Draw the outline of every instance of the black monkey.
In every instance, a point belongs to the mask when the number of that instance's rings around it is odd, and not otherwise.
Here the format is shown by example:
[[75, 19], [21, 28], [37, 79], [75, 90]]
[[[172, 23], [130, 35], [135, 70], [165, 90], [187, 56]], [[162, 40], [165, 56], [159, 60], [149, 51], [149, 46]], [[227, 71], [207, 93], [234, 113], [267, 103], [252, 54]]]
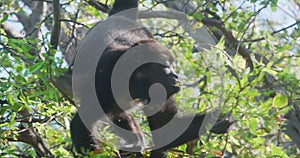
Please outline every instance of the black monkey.
[[[110, 116], [111, 121], [115, 123], [115, 124], [136, 134], [136, 138], [126, 139], [130, 143], [136, 143], [141, 146], [143, 140], [141, 131], [138, 124], [136, 124], [132, 116], [118, 106], [112, 93], [111, 82], [111, 77], [114, 66], [120, 57], [128, 50], [139, 45], [147, 45], [148, 51], [153, 56], [157, 55], [163, 61], [167, 63], [172, 63], [173, 59], [168, 49], [164, 47], [153, 39], [150, 33], [145, 28], [138, 28], [130, 31], [117, 38], [111, 43], [108, 46], [103, 53], [97, 66], [95, 77], [95, 87], [98, 99], [105, 113]], [[169, 70], [168, 66], [155, 63], [147, 63], [136, 69], [131, 76], [129, 84], [129, 88], [132, 99], [137, 99], [148, 102], [151, 100], [148, 91], [150, 86], [155, 83], [161, 83], [166, 89], [168, 98], [179, 91], [179, 88], [176, 84], [177, 80], [177, 76]], [[71, 123], [71, 133], [73, 145], [75, 146], [77, 151], [82, 151], [82, 148], [90, 150], [94, 150], [98, 148], [97, 144], [97, 140], [87, 129], [84, 125], [77, 112]], [[173, 110], [177, 110], [175, 105]], [[174, 107], [170, 103], [170, 107]]]
[[[142, 133], [138, 125], [134, 120], [132, 116], [118, 106], [111, 90], [111, 79], [112, 71], [119, 58], [129, 50], [139, 46], [146, 46], [154, 56], [156, 55], [167, 63], [172, 63], [174, 59], [168, 49], [163, 46], [154, 40], [150, 32], [144, 28], [137, 28], [123, 34], [116, 38], [105, 50], [97, 66], [95, 77], [95, 87], [98, 99], [105, 113], [109, 115], [112, 122], [121, 127], [130, 131], [136, 135], [132, 138], [123, 138], [130, 143], [136, 144], [135, 148], [140, 149], [143, 142]], [[147, 117], [151, 131], [158, 129], [167, 124], [170, 120], [175, 119], [180, 120], [189, 119], [190, 116], [179, 117], [176, 115], [178, 110], [173, 98], [172, 95], [178, 92], [180, 88], [176, 85], [177, 77], [172, 71], [167, 71], [171, 68], [167, 64], [147, 63], [135, 70], [130, 79], [129, 86], [130, 93], [132, 98], [142, 102], [151, 102], [148, 92], [150, 86], [155, 83], [160, 83], [165, 87], [167, 94], [166, 102], [162, 106], [156, 114]], [[71, 136], [73, 144], [78, 152], [82, 152], [86, 150], [92, 151], [99, 148], [99, 143], [97, 140], [84, 125], [77, 112], [71, 122]], [[169, 144], [161, 148], [152, 151], [150, 156], [154, 158], [163, 157], [163, 152], [168, 149], [185, 143], [194, 139], [198, 138], [198, 132], [202, 124], [204, 118], [207, 114], [196, 114], [188, 128], [179, 137]], [[135, 0], [116, 0], [109, 15], [113, 15], [124, 10], [137, 7], [139, 1]], [[225, 121], [213, 127], [211, 131], [215, 133], [225, 133], [231, 123]], [[224, 126], [224, 128], [219, 128]]]

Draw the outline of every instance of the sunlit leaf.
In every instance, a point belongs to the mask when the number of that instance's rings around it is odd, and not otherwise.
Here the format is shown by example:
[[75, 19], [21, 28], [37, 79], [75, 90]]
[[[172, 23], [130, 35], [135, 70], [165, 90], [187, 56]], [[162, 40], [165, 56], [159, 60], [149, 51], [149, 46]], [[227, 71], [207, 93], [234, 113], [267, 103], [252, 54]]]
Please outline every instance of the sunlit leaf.
[[273, 107], [277, 108], [281, 108], [287, 105], [288, 103], [288, 97], [285, 95], [283, 95], [279, 93], [279, 94], [276, 95], [273, 100], [273, 105], [272, 103]]

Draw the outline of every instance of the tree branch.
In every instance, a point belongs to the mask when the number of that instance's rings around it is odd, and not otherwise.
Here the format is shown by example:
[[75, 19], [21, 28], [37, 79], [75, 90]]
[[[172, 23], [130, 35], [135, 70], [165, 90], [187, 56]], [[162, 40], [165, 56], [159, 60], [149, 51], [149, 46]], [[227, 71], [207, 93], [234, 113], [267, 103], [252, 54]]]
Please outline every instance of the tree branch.
[[59, 0], [53, 0], [53, 11], [54, 19], [53, 17], [54, 25], [53, 29], [52, 31], [50, 43], [53, 49], [56, 49], [58, 45], [59, 41], [60, 29], [61, 28], [60, 23], [60, 7]]
[[[294, 26], [300, 24], [300, 20], [297, 20], [296, 22], [288, 26], [272, 32], [271, 35], [274, 35], [281, 32], [293, 27]], [[242, 42], [258, 42], [266, 39], [264, 38], [266, 37], [262, 37], [260, 38], [249, 40], [245, 40]]]
[[252, 71], [253, 67], [253, 63], [251, 59], [250, 54], [251, 52], [248, 50], [243, 46], [238, 43], [240, 43], [239, 40], [234, 37], [231, 31], [228, 31], [225, 27], [224, 23], [222, 21], [210, 18], [207, 18], [202, 20], [202, 22], [206, 25], [211, 27], [213, 26], [219, 29], [235, 49], [236, 47], [238, 52], [247, 62], [247, 66], [249, 66]]
[[96, 9], [105, 13], [109, 13], [110, 9], [108, 5], [97, 1], [91, 0], [87, 0], [85, 1]]

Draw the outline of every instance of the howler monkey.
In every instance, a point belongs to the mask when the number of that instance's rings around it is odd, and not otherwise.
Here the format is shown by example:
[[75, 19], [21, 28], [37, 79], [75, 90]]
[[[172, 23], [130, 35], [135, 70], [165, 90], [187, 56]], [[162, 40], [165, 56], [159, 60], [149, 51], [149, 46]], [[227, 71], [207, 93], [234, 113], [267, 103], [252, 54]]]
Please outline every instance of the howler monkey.
[[[129, 82], [129, 89], [131, 97], [135, 101], [147, 104], [152, 101], [148, 93], [150, 86], [156, 83], [163, 85], [166, 91], [166, 99], [162, 106], [158, 107], [160, 109], [145, 106], [144, 110], [145, 114], [154, 110], [158, 111], [152, 115], [147, 116], [147, 118], [151, 131], [156, 130], [164, 126], [172, 120], [183, 121], [186, 119], [191, 119], [191, 116], [185, 116], [179, 117], [176, 115], [178, 110], [173, 98], [172, 95], [178, 92], [179, 88], [177, 84], [177, 77], [170, 67], [174, 60], [169, 50], [153, 39], [151, 33], [146, 29], [142, 27], [133, 29], [119, 35], [108, 45], [100, 59], [97, 66], [95, 76], [95, 86], [97, 97], [102, 108], [112, 122], [120, 127], [132, 132], [136, 136], [129, 138], [123, 138], [129, 144], [134, 144], [134, 148], [138, 150], [142, 150], [143, 139], [143, 135], [138, 124], [134, 120], [132, 116], [126, 112], [127, 109], [120, 108], [116, 100], [113, 95], [111, 84], [112, 73], [115, 66], [119, 59], [130, 50], [134, 50], [140, 47], [152, 55], [157, 57], [164, 64], [154, 63], [150, 62], [142, 65], [135, 70], [131, 75]], [[99, 148], [99, 143], [97, 139], [84, 125], [78, 113], [77, 112], [71, 122], [71, 136], [73, 144], [78, 152], [82, 152], [85, 150], [93, 151]], [[194, 139], [198, 138], [199, 131], [205, 116], [208, 114], [197, 114], [192, 119], [191, 123], [183, 133], [172, 142], [157, 149], [151, 151], [151, 157], [156, 158], [163, 157], [163, 152], [168, 149], [185, 143]], [[115, 0], [113, 7], [109, 14], [110, 16], [127, 9], [136, 8], [138, 4], [138, 0]], [[229, 122], [225, 121], [214, 126], [211, 130], [211, 132], [218, 133], [225, 133], [229, 126]], [[159, 137], [152, 133], [153, 137], [157, 139]], [[156, 145], [157, 141], [153, 139], [154, 145]], [[162, 135], [166, 135], [169, 133], [162, 133]], [[123, 104], [128, 104], [127, 102]]]

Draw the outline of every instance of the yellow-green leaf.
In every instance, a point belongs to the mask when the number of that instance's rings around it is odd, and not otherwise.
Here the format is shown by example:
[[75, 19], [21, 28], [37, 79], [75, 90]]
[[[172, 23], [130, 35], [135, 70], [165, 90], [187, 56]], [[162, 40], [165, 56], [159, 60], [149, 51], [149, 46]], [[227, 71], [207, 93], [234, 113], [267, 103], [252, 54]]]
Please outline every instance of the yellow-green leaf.
[[250, 118], [249, 120], [248, 118], [247, 125], [249, 129], [252, 134], [255, 134], [256, 129], [258, 128], [258, 124], [256, 119], [254, 118]]
[[281, 94], [277, 94], [274, 98], [273, 101], [273, 105], [272, 103], [273, 107], [278, 108], [280, 108], [286, 106], [288, 104], [288, 100], [287, 96]]

